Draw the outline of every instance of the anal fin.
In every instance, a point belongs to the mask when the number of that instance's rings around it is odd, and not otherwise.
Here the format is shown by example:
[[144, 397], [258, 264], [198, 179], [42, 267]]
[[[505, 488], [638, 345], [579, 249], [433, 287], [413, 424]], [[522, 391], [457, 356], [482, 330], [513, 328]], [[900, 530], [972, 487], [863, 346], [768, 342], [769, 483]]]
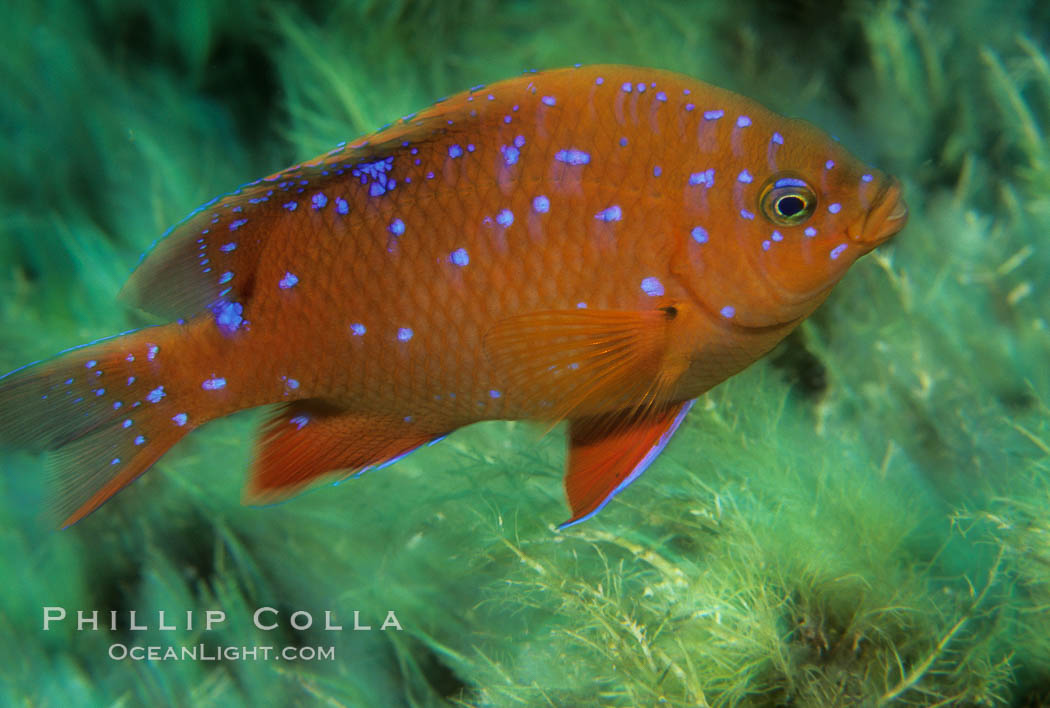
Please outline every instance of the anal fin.
[[345, 471], [342, 476], [391, 463], [438, 436], [419, 429], [417, 425], [399, 420], [346, 412], [317, 400], [305, 400], [286, 406], [264, 426], [249, 481], [245, 490], [245, 500], [251, 504], [269, 503], [289, 497], [320, 478], [337, 471]]
[[562, 529], [583, 521], [594, 515], [618, 493], [639, 477], [664, 448], [681, 423], [694, 401], [690, 400], [670, 405], [631, 420], [608, 421], [606, 416], [573, 420], [570, 424], [570, 450], [565, 486], [573, 517], [560, 525]]

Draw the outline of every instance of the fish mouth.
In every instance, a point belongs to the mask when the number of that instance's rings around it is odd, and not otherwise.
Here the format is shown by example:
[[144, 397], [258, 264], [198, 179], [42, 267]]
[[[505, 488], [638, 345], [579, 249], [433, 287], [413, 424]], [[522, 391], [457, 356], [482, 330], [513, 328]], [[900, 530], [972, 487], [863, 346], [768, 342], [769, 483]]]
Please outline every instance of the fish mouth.
[[908, 218], [908, 208], [901, 195], [900, 181], [890, 176], [869, 210], [858, 232], [852, 235], [854, 241], [872, 248], [884, 242], [904, 228]]

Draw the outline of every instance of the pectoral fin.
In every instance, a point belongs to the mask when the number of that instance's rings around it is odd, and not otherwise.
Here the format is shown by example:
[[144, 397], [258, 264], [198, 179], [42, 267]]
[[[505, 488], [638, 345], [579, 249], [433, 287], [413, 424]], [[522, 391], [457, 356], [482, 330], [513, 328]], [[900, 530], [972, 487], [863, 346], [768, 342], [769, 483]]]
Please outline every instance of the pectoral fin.
[[565, 479], [565, 486], [573, 517], [559, 526], [563, 529], [590, 518], [618, 493], [639, 477], [664, 448], [693, 404], [691, 400], [671, 405], [629, 421], [618, 421], [612, 424], [604, 416], [572, 421], [570, 427], [569, 469]]
[[552, 422], [617, 410], [646, 409], [662, 403], [666, 392], [689, 364], [684, 357], [670, 357], [671, 328], [678, 310], [668, 308], [643, 311], [617, 311], [581, 309], [533, 312], [509, 318], [496, 325], [486, 336], [485, 345], [498, 374], [526, 405], [544, 419]]

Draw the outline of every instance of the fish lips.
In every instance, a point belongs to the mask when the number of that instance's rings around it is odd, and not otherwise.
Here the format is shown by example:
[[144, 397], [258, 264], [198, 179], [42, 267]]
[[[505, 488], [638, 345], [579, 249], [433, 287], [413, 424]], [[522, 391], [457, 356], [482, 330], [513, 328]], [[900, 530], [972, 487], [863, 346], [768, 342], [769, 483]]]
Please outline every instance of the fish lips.
[[851, 230], [850, 236], [852, 240], [869, 248], [873, 248], [887, 240], [904, 228], [908, 219], [908, 207], [901, 194], [901, 186], [899, 180], [889, 177], [859, 227]]

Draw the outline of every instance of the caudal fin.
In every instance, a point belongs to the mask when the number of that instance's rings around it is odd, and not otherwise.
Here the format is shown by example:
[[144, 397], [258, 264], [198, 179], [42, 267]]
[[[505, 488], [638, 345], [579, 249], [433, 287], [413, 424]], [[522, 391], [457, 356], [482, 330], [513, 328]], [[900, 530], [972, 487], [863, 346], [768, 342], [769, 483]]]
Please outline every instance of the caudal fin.
[[148, 469], [159, 458], [201, 420], [191, 420], [164, 403], [171, 390], [165, 390], [163, 348], [174, 339], [170, 326], [140, 330], [70, 351], [51, 360], [29, 365], [0, 378], [0, 443], [49, 450], [48, 469], [58, 484], [53, 508], [64, 528], [83, 518]]

